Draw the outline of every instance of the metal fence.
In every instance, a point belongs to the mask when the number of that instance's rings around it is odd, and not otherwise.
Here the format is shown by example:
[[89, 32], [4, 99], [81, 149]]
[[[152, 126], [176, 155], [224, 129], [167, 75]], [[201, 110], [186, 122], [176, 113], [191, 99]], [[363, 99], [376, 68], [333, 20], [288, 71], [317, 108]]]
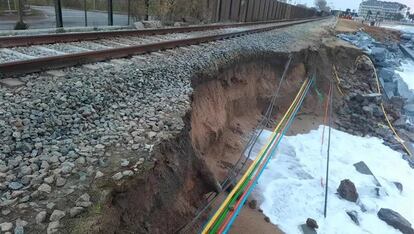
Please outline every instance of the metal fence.
[[[197, 23], [202, 22], [206, 23], [217, 22], [243, 22], [279, 19], [305, 18], [315, 15], [317, 11], [310, 9], [291, 5], [274, 0], [0, 0], [0, 30], [8, 29], [12, 29], [17, 26], [16, 22], [24, 22], [27, 27], [32, 29], [41, 28], [117, 25], [122, 26], [131, 25], [134, 21], [145, 20], [160, 20], [167, 25], [172, 25], [176, 22], [180, 22]], [[22, 11], [18, 15], [19, 3], [23, 4]]]
[[255, 21], [274, 20], [279, 19], [285, 19], [304, 18], [308, 17], [315, 16], [317, 12], [313, 9], [306, 8], [292, 5], [274, 0], [215, 0], [212, 5], [213, 17], [214, 21], [242, 21], [246, 22]]

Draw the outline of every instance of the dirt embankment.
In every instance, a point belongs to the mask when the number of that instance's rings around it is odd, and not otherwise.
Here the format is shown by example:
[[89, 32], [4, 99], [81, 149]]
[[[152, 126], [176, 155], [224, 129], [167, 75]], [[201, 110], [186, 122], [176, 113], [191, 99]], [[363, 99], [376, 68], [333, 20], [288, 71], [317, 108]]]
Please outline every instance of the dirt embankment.
[[[141, 175], [131, 179], [121, 186], [115, 186], [101, 205], [101, 213], [92, 219], [81, 219], [76, 232], [105, 233], [175, 233], [193, 218], [197, 210], [204, 205], [206, 196], [219, 189], [218, 184], [224, 180], [236, 162], [262, 116], [280, 80], [289, 54], [270, 54], [259, 57], [234, 62], [221, 67], [216, 72], [199, 74], [193, 79], [192, 111], [185, 117], [186, 128], [173, 140], [162, 143], [154, 148], [154, 157], [158, 160]], [[349, 73], [355, 58], [361, 53], [359, 50], [339, 44], [335, 41], [330, 41], [320, 48], [311, 48], [293, 54], [292, 62], [276, 102], [272, 115], [275, 123], [281, 117], [292, 101], [300, 86], [306, 77], [315, 75], [316, 80], [298, 115], [297, 121], [288, 134], [292, 134], [309, 131], [322, 123], [324, 111], [324, 102], [332, 75], [332, 64], [336, 64], [342, 79], [350, 77], [363, 77], [366, 72], [357, 70]], [[276, 227], [264, 221], [264, 216], [257, 210], [253, 210], [245, 207], [233, 227], [233, 233], [250, 233], [254, 230], [264, 233], [277, 233]], [[194, 234], [209, 215], [207, 211], [189, 230]], [[342, 105], [344, 98], [337, 93], [334, 100], [338, 105]], [[344, 91], [348, 92], [351, 87], [344, 87]], [[347, 86], [351, 83], [343, 81]]]
[[351, 33], [359, 31], [362, 31], [367, 33], [380, 42], [389, 41], [399, 42], [400, 38], [401, 32], [397, 30], [383, 28], [374, 26], [370, 26], [357, 21], [344, 19], [340, 19], [335, 29], [338, 33]]

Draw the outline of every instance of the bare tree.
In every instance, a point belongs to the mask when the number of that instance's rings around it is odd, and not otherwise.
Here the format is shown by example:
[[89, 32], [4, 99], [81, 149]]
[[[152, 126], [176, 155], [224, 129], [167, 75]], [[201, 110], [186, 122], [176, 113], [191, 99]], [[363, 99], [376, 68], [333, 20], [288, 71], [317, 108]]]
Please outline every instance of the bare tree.
[[326, 12], [330, 11], [330, 9], [327, 5], [327, 1], [325, 0], [315, 0], [315, 2], [314, 3], [318, 10], [319, 9], [321, 11], [326, 11]]

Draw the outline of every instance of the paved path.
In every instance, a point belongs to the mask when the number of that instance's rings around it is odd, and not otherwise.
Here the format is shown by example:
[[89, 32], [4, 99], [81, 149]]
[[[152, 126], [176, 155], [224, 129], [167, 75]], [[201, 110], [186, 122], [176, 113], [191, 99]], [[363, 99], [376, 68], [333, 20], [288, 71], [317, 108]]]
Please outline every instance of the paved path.
[[[55, 12], [53, 6], [31, 6], [31, 8], [36, 10], [41, 11], [44, 16], [40, 19], [28, 19], [24, 21], [29, 24], [29, 29], [51, 28], [55, 28]], [[64, 27], [75, 27], [84, 26], [84, 11], [78, 10], [66, 9], [62, 9], [63, 21]], [[108, 24], [107, 13], [103, 12], [88, 12], [88, 26], [104, 26]], [[1, 19], [0, 22], [0, 30], [12, 30], [15, 24], [15, 20], [5, 20]], [[127, 25], [127, 16], [119, 14], [114, 14], [114, 25], [118, 25], [122, 26]]]

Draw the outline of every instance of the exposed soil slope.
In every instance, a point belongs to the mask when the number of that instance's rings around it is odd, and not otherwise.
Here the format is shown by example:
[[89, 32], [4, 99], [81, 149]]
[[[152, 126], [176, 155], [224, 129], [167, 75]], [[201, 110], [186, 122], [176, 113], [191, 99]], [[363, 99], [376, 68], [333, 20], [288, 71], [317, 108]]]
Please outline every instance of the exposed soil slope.
[[[285, 65], [288, 59], [288, 54], [269, 54], [259, 58], [238, 60], [220, 67], [216, 73], [203, 73], [195, 75], [193, 82], [192, 110], [185, 118], [186, 128], [172, 141], [163, 142], [154, 148], [156, 163], [147, 166], [147, 170], [138, 177], [132, 179], [120, 186], [115, 186], [112, 191], [102, 203], [102, 213], [93, 219], [80, 222], [80, 232], [111, 233], [174, 233], [193, 218], [197, 209], [203, 206], [205, 197], [213, 192], [220, 190], [218, 184], [224, 180], [239, 157], [245, 145], [252, 134], [278, 85]], [[355, 60], [361, 53], [361, 51], [333, 40], [328, 40], [319, 49], [311, 48], [293, 54], [292, 63], [283, 84], [272, 115], [276, 123], [292, 101], [304, 79], [309, 76], [315, 76], [315, 84], [311, 89], [298, 116], [297, 121], [288, 134], [308, 131], [323, 123], [324, 103], [333, 74], [332, 64], [336, 64], [340, 80], [340, 86], [345, 96], [340, 95], [336, 87], [335, 104], [339, 115], [346, 115], [338, 109], [348, 108], [351, 104], [348, 97], [354, 88], [353, 83], [359, 85], [361, 90], [371, 91], [370, 82], [362, 82], [366, 79], [371, 79], [372, 71], [355, 67]], [[234, 226], [233, 233], [246, 233], [246, 223], [256, 230], [273, 230], [277, 233], [276, 227], [262, 221], [250, 221], [251, 217], [264, 217], [256, 210], [245, 208]], [[207, 213], [189, 229], [189, 233], [194, 233], [207, 218]], [[336, 124], [346, 119], [351, 123], [355, 120], [335, 116]], [[370, 121], [358, 122], [358, 127], [372, 125]], [[355, 131], [351, 128], [346, 127], [345, 131]], [[275, 127], [270, 123], [269, 128]]]

